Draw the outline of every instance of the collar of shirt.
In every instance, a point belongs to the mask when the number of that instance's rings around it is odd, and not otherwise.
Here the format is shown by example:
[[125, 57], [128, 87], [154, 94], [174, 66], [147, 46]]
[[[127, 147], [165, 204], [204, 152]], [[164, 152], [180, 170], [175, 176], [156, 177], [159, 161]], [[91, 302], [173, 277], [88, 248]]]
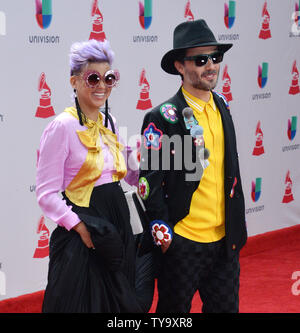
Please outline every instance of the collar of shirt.
[[213, 97], [212, 93], [210, 91], [210, 98], [208, 102], [206, 102], [194, 96], [185, 90], [183, 86], [182, 88], [182, 92], [187, 102], [195, 111], [200, 113], [201, 114], [206, 108], [206, 111], [210, 110], [217, 111], [217, 110]]

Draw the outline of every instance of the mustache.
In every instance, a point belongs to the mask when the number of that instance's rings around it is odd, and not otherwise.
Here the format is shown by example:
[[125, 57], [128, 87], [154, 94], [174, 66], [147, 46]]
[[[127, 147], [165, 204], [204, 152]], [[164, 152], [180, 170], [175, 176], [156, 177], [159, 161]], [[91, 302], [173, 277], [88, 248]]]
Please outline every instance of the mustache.
[[215, 70], [210, 70], [203, 72], [201, 76], [201, 77], [212, 74], [217, 74], [217, 71]]

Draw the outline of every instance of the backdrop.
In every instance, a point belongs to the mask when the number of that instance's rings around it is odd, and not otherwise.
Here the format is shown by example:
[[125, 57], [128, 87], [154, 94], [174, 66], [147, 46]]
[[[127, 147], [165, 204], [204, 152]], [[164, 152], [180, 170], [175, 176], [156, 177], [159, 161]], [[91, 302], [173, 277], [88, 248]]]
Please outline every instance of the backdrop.
[[246, 203], [246, 216], [249, 236], [298, 224], [300, 217], [300, 136], [298, 132], [298, 122], [300, 99], [299, 79], [300, 59], [300, 35], [299, 0], [278, 1], [274, 0], [231, 1], [227, 0], [98, 0], [26, 0], [20, 1], [0, 0], [0, 146], [1, 152], [0, 197], [0, 299], [11, 297], [45, 288], [48, 268], [49, 238], [55, 227], [54, 223], [45, 217], [37, 204], [35, 191], [36, 157], [40, 137], [45, 126], [68, 106], [72, 105], [72, 92], [69, 82], [69, 50], [72, 43], [92, 38], [109, 40], [116, 55], [114, 67], [120, 70], [121, 80], [109, 99], [111, 111], [122, 128], [123, 137], [133, 145], [137, 144], [134, 135], [139, 133], [145, 113], [158, 104], [175, 94], [181, 83], [179, 77], [166, 74], [160, 67], [160, 61], [164, 53], [172, 48], [173, 31], [176, 25], [186, 20], [205, 19], [214, 32], [218, 41], [234, 43], [234, 47], [227, 53], [221, 66], [219, 81], [216, 91], [222, 93], [227, 97], [236, 128], [242, 179]]

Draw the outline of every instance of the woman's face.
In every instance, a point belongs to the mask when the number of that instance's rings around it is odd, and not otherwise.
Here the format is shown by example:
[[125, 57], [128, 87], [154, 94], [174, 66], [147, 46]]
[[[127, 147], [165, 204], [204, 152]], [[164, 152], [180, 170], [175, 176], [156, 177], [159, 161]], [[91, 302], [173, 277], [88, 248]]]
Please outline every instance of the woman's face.
[[80, 105], [84, 112], [85, 108], [92, 109], [99, 109], [105, 102], [110, 95], [112, 88], [104, 84], [103, 80], [100, 80], [98, 85], [95, 87], [91, 87], [87, 85], [86, 81], [86, 77], [88, 73], [93, 72], [98, 72], [104, 78], [105, 73], [110, 70], [110, 65], [106, 62], [102, 62], [100, 63], [90, 63], [82, 69], [80, 75], [71, 76], [70, 81], [73, 89], [76, 89], [76, 94]]

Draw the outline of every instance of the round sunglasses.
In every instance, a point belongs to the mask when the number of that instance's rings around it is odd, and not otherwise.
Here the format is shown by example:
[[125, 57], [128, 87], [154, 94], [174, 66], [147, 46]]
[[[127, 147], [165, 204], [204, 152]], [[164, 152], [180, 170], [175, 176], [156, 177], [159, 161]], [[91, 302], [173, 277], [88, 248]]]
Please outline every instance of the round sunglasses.
[[102, 81], [103, 81], [105, 85], [109, 88], [111, 88], [115, 86], [119, 80], [120, 79], [120, 75], [118, 70], [110, 70], [106, 72], [103, 76], [97, 71], [91, 71], [86, 71], [83, 75], [83, 79], [88, 87], [91, 88], [95, 88], [99, 86], [101, 80]]
[[195, 65], [199, 67], [206, 65], [206, 64], [208, 61], [208, 59], [212, 59], [210, 60], [215, 64], [222, 62], [224, 54], [224, 53], [218, 51], [211, 54], [201, 54], [192, 56], [188, 56], [184, 58], [184, 60], [188, 60], [195, 61]]

